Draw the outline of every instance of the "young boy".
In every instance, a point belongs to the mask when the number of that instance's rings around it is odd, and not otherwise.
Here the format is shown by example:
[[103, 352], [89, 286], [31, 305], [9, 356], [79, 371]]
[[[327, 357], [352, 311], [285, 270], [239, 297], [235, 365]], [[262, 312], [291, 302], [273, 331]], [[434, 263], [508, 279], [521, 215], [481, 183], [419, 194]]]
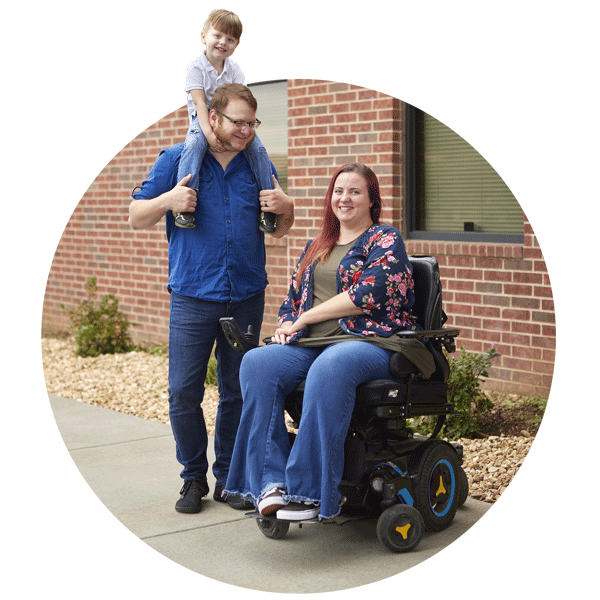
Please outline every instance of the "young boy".
[[[188, 174], [193, 174], [187, 186], [197, 191], [199, 185], [198, 176], [200, 164], [208, 146], [218, 152], [224, 149], [210, 126], [208, 107], [216, 88], [227, 83], [239, 83], [246, 86], [244, 74], [239, 66], [230, 57], [238, 46], [242, 32], [242, 25], [238, 16], [230, 11], [217, 9], [210, 13], [202, 29], [201, 38], [206, 47], [205, 52], [188, 66], [186, 80], [187, 103], [190, 125], [181, 158], [178, 174], [179, 181]], [[256, 135], [253, 143], [244, 153], [252, 169], [260, 189], [272, 189], [270, 162], [265, 149]], [[193, 213], [174, 213], [176, 226], [184, 228], [195, 228]], [[275, 228], [275, 215], [271, 213], [261, 213], [259, 228], [266, 232], [273, 232]], [[254, 129], [261, 123], [257, 120], [254, 125]], [[242, 128], [250, 125], [243, 123]]]

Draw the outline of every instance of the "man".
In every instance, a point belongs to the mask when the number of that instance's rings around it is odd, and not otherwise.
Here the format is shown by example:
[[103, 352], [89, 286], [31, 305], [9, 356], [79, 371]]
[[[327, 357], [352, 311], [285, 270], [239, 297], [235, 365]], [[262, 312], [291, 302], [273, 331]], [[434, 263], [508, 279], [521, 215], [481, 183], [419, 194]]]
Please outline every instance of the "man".
[[[129, 224], [134, 229], [145, 229], [153, 226], [165, 215], [169, 251], [170, 330], [169, 339], [169, 390], [170, 418], [176, 444], [177, 459], [183, 466], [181, 476], [185, 481], [175, 508], [179, 512], [196, 513], [201, 510], [201, 498], [208, 494], [207, 432], [201, 405], [208, 362], [215, 342], [219, 403], [215, 426], [214, 500], [226, 501], [235, 508], [249, 508], [248, 503], [238, 498], [222, 498], [221, 493], [226, 480], [241, 412], [242, 400], [238, 374], [241, 355], [229, 346], [219, 326], [219, 318], [233, 315], [244, 330], [251, 324], [256, 335], [260, 332], [264, 307], [264, 291], [267, 284], [264, 236], [258, 226], [260, 210], [275, 213], [277, 224], [274, 237], [282, 237], [294, 223], [294, 211], [291, 199], [284, 193], [273, 175], [274, 189], [258, 191], [257, 182], [242, 152], [251, 144], [255, 136], [257, 103], [250, 90], [241, 84], [227, 84], [217, 89], [209, 108], [209, 122], [224, 151], [207, 151], [200, 168], [200, 182], [198, 192], [186, 186], [191, 174], [177, 182], [178, 166], [183, 144], [179, 144], [162, 151], [143, 185], [132, 192], [134, 199], [129, 208]], [[175, 227], [173, 213], [193, 212], [196, 223], [194, 230]]]

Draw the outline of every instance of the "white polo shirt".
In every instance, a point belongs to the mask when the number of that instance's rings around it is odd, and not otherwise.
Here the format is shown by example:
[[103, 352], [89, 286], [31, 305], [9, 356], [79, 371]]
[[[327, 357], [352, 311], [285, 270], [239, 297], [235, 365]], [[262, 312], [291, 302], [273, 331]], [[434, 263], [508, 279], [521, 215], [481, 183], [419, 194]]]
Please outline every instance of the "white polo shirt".
[[203, 53], [189, 65], [186, 77], [186, 85], [185, 90], [188, 95], [187, 103], [188, 113], [191, 118], [196, 115], [196, 110], [190, 91], [194, 89], [200, 89], [204, 91], [208, 107], [216, 89], [221, 86], [228, 83], [238, 83], [246, 85], [244, 74], [238, 64], [230, 58], [226, 58], [224, 62], [224, 69], [220, 75]]

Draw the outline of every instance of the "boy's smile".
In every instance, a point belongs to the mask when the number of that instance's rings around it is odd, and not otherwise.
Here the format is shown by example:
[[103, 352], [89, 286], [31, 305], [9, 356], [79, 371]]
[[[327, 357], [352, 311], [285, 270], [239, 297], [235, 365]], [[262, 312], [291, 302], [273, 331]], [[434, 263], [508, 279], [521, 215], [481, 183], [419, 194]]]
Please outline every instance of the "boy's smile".
[[232, 36], [210, 27], [207, 32], [201, 34], [201, 38], [206, 47], [206, 55], [209, 61], [215, 68], [222, 67], [224, 60], [232, 55], [240, 41]]

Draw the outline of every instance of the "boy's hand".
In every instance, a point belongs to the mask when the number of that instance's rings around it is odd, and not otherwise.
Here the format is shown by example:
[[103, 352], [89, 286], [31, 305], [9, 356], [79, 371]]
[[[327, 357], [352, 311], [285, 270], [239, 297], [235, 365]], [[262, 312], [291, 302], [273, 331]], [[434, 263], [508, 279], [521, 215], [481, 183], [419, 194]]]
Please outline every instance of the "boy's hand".
[[227, 149], [223, 145], [216, 137], [212, 130], [205, 134], [211, 151], [216, 152], [223, 152]]

